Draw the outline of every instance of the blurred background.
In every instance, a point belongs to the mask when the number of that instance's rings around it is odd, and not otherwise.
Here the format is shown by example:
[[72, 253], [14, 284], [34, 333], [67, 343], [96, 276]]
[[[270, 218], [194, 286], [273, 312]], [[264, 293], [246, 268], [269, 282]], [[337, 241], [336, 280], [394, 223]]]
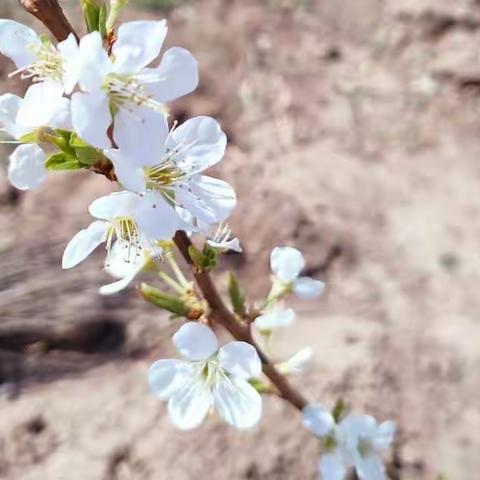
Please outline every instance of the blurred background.
[[[393, 480], [478, 480], [480, 467], [480, 294], [480, 1], [470, 0], [134, 0], [122, 19], [169, 18], [168, 46], [178, 45], [192, 50], [201, 65], [201, 84], [196, 92], [173, 105], [173, 115], [181, 121], [198, 114], [216, 116], [229, 136], [228, 156], [214, 173], [234, 184], [240, 201], [230, 224], [243, 243], [244, 255], [225, 256], [217, 279], [223, 289], [227, 269], [237, 269], [253, 301], [268, 291], [268, 254], [274, 246], [290, 243], [306, 255], [310, 274], [327, 281], [327, 292], [318, 302], [295, 303], [300, 318], [295, 328], [277, 337], [279, 358], [309, 344], [316, 349], [315, 367], [292, 380], [311, 398], [330, 406], [341, 396], [356, 410], [371, 412], [382, 420], [393, 418], [399, 423], [399, 436], [388, 464]], [[87, 207], [94, 198], [113, 189], [103, 178], [88, 173], [52, 174], [39, 190], [24, 195], [9, 188], [3, 168], [0, 182], [0, 478], [9, 480], [292, 479], [315, 480], [316, 442], [301, 426], [298, 414], [278, 399], [266, 398], [264, 419], [252, 432], [237, 432], [214, 418], [192, 433], [177, 432], [170, 424], [164, 405], [149, 394], [146, 379], [147, 366], [159, 357], [173, 354], [169, 336], [179, 326], [140, 299], [134, 288], [121, 295], [101, 298], [96, 289], [109, 278], [101, 269], [103, 251], [72, 271], [61, 271], [62, 250], [73, 234], [89, 222]], [[1, 0], [0, 15], [41, 27], [12, 1]], [[23, 90], [18, 81], [6, 79], [13, 66], [5, 58], [0, 59], [1, 93]], [[75, 1], [63, 1], [68, 18], [81, 30], [81, 13]], [[1, 153], [6, 166], [7, 148]]]

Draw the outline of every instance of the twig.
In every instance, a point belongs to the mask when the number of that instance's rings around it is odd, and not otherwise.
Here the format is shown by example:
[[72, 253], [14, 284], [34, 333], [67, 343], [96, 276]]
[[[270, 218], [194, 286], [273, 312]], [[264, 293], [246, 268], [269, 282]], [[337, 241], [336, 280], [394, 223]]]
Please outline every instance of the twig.
[[271, 361], [258, 345], [253, 338], [249, 326], [239, 322], [235, 315], [228, 309], [215, 286], [209, 273], [194, 266], [188, 251], [191, 244], [190, 240], [184, 231], [177, 231], [174, 238], [175, 243], [185, 259], [192, 268], [193, 275], [199, 288], [210, 307], [210, 319], [222, 325], [238, 340], [247, 342], [255, 347], [263, 364], [263, 371], [278, 391], [278, 394], [296, 408], [301, 411], [307, 403], [303, 395], [291, 386], [286, 377], [279, 373]]
[[69, 34], [73, 33], [78, 41], [78, 37], [65, 15], [57, 0], [19, 0], [20, 5], [28, 12], [34, 16], [44, 24], [51, 32], [58, 41], [65, 40]]

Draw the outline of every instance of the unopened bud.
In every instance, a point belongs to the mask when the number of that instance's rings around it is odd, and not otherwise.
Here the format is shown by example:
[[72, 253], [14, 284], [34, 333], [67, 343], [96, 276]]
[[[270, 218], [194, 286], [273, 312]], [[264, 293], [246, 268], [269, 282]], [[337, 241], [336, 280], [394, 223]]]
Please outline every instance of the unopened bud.
[[184, 300], [176, 296], [165, 293], [160, 290], [145, 283], [142, 283], [140, 287], [141, 293], [146, 300], [160, 308], [182, 317], [190, 318], [191, 309]]

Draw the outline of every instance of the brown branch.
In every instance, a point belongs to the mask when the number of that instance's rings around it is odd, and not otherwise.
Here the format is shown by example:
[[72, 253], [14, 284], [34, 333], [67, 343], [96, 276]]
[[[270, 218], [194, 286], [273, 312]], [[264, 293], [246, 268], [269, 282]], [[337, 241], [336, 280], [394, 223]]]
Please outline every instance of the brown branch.
[[205, 299], [208, 303], [211, 309], [210, 318], [227, 329], [235, 339], [249, 343], [255, 347], [263, 364], [263, 371], [278, 391], [279, 395], [300, 411], [308, 404], [302, 394], [292, 387], [285, 376], [280, 373], [254, 340], [252, 336], [249, 326], [240, 322], [232, 312], [228, 309], [215, 286], [208, 272], [197, 268], [193, 264], [188, 251], [190, 245], [192, 245], [187, 235], [182, 231], [177, 231], [174, 238], [175, 243], [185, 259], [192, 268], [193, 274], [197, 284]]
[[66, 39], [70, 33], [73, 33], [78, 41], [78, 37], [65, 15], [57, 0], [18, 0], [21, 6], [28, 12], [34, 16], [44, 24], [49, 29], [58, 42]]

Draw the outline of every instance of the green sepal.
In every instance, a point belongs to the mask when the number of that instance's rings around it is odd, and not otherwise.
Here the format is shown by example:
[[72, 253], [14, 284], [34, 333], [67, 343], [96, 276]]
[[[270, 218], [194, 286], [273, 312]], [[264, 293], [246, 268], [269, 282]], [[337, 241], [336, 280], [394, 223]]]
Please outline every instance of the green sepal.
[[45, 162], [45, 166], [47, 170], [55, 171], [72, 170], [77, 170], [83, 168], [83, 165], [79, 162], [77, 158], [64, 152], [60, 152], [49, 156]]
[[189, 246], [188, 251], [191, 259], [194, 265], [198, 268], [204, 270], [208, 270], [213, 268], [217, 266], [217, 259], [218, 255], [217, 251], [206, 244], [201, 253], [195, 246], [191, 245]]
[[248, 382], [258, 393], [262, 394], [273, 393], [274, 391], [271, 384], [264, 381], [260, 379], [253, 378], [253, 379], [248, 380]]
[[332, 411], [332, 415], [336, 423], [339, 423], [343, 418], [347, 412], [347, 405], [343, 399], [339, 398], [336, 402], [334, 406]]
[[83, 147], [81, 148], [75, 148], [75, 152], [79, 162], [83, 166], [90, 166], [96, 163], [102, 158], [102, 154], [96, 149], [92, 147]]
[[244, 317], [246, 314], [245, 297], [244, 293], [239, 284], [237, 276], [232, 272], [229, 273], [228, 292], [232, 307], [235, 313], [241, 317]]
[[140, 286], [140, 292], [145, 299], [157, 307], [170, 312], [176, 315], [188, 318], [190, 310], [183, 300], [176, 296], [164, 292], [143, 282]]

